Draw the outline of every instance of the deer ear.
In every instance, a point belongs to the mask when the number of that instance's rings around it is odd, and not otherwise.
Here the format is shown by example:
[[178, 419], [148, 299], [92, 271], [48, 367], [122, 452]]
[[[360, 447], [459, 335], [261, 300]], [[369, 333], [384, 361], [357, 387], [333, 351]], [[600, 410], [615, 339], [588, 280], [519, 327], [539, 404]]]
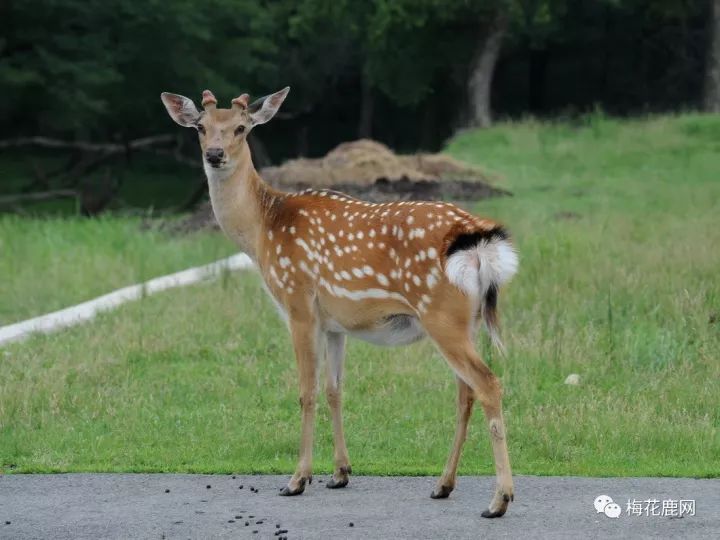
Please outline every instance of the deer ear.
[[248, 111], [251, 119], [254, 125], [263, 124], [269, 121], [276, 113], [290, 91], [290, 87], [287, 87], [275, 93], [258, 99], [248, 106]]
[[193, 102], [189, 98], [175, 94], [164, 92], [161, 95], [161, 99], [167, 110], [171, 118], [178, 124], [184, 127], [195, 127], [199, 119], [200, 114]]

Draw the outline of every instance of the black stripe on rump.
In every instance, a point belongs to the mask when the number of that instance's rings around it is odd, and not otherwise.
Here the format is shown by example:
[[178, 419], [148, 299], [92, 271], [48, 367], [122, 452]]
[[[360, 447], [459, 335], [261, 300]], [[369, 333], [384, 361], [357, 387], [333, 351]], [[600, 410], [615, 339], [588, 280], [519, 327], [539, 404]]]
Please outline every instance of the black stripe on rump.
[[508, 240], [509, 234], [504, 227], [498, 225], [491, 229], [487, 230], [481, 230], [471, 233], [464, 233], [457, 236], [449, 246], [446, 252], [446, 258], [457, 252], [474, 247], [481, 242], [489, 243], [492, 240]]

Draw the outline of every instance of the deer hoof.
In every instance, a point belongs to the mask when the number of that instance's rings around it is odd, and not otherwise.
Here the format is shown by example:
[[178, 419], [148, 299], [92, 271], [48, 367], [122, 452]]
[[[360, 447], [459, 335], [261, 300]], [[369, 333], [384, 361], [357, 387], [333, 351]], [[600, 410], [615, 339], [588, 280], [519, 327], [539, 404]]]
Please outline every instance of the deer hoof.
[[338, 480], [337, 480], [333, 477], [326, 483], [326, 487], [330, 489], [336, 489], [343, 488], [347, 486], [350, 480], [346, 477], [342, 479]]
[[280, 496], [293, 496], [302, 494], [304, 492], [307, 481], [305, 477], [299, 479], [297, 487], [293, 488], [289, 486], [284, 487], [280, 492]]
[[448, 498], [451, 493], [455, 487], [446, 485], [442, 485], [437, 488], [431, 493], [430, 497], [433, 499], [441, 499]]

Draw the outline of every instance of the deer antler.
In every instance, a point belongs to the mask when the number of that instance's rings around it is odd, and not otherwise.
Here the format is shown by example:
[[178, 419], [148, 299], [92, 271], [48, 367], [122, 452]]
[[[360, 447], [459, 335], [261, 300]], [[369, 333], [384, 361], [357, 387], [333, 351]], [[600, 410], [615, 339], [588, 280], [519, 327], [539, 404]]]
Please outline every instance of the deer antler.
[[246, 109], [248, 108], [249, 96], [247, 93], [244, 93], [232, 100], [232, 105], [233, 107], [237, 107], [241, 109]]
[[210, 90], [204, 90], [202, 94], [202, 105], [206, 110], [215, 108], [217, 104], [217, 100], [213, 94]]

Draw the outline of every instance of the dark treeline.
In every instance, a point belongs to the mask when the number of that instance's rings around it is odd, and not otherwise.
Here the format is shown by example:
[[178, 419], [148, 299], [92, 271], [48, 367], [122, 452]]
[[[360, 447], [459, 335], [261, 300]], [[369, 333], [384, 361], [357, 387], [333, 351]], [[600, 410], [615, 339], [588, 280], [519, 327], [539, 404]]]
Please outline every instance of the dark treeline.
[[184, 94], [199, 101], [200, 91], [209, 87], [225, 105], [242, 91], [261, 96], [289, 84], [293, 90], [272, 130], [260, 130], [259, 136], [273, 161], [295, 155], [316, 155], [345, 140], [369, 135], [402, 150], [437, 148], [454, 130], [504, 117], [578, 115], [598, 107], [617, 115], [720, 106], [720, 53], [713, 29], [718, 27], [718, 0], [275, 0], [137, 1], [119, 0], [5, 0], [0, 3], [0, 113], [4, 138], [41, 135], [64, 139], [120, 143], [140, 137], [174, 131], [158, 98], [161, 90]]

